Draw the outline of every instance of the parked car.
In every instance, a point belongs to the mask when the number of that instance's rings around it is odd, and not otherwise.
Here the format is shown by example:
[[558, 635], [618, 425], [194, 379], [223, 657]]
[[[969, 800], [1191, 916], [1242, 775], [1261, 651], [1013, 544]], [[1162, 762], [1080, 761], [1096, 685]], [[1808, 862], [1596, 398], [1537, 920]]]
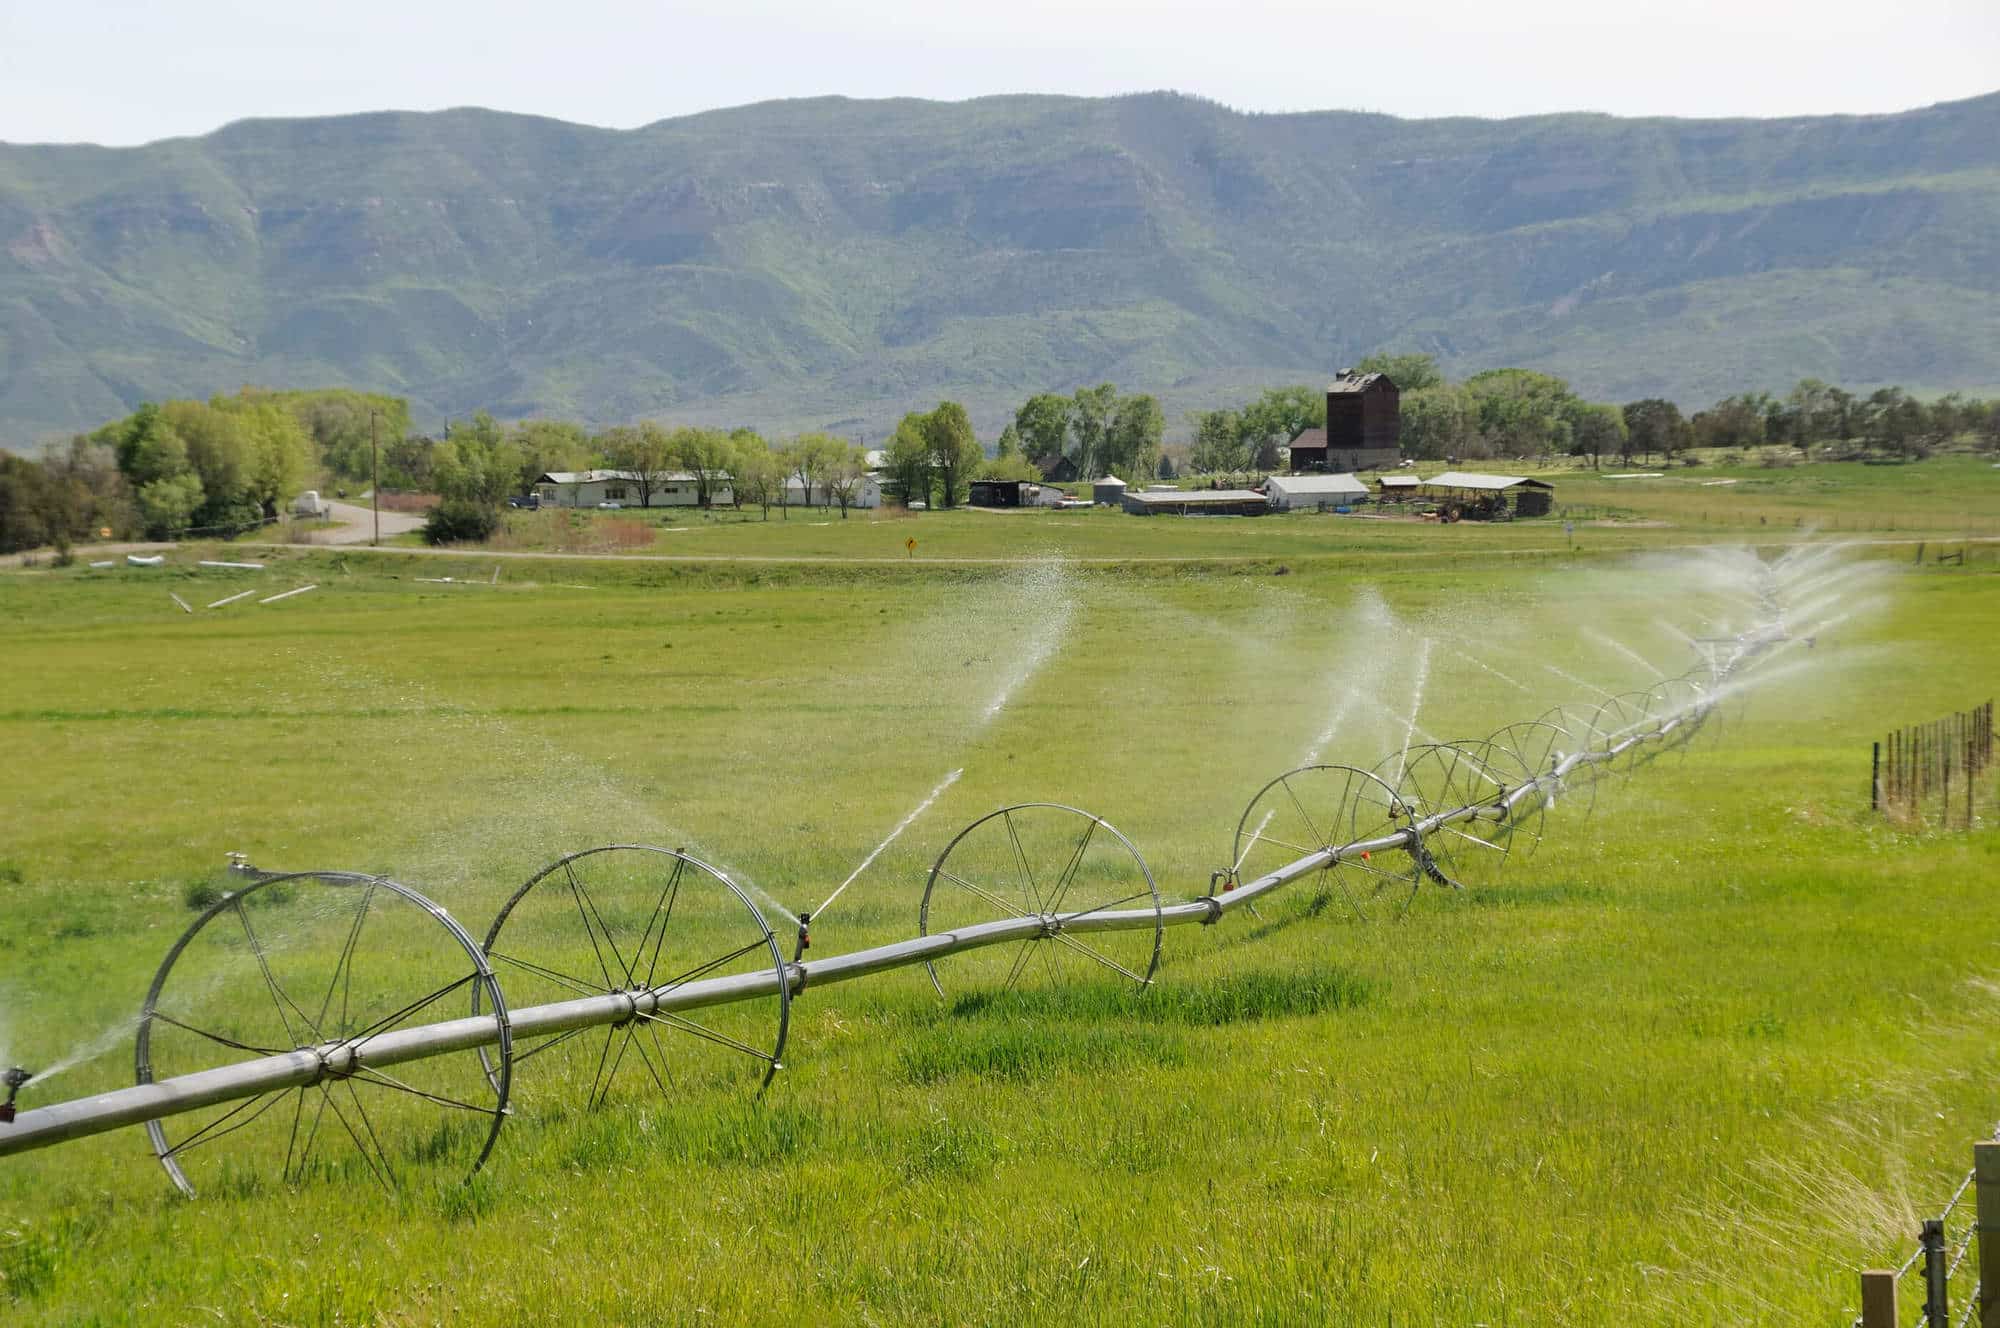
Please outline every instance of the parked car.
[[530, 510], [538, 510], [541, 505], [541, 500], [539, 494], [529, 494], [531, 495], [510, 497], [507, 501], [507, 505], [511, 508]]
[[292, 506], [293, 515], [303, 517], [322, 519], [330, 516], [330, 506], [320, 495], [318, 491], [304, 491], [295, 500]]
[[624, 506], [623, 502], [615, 500], [605, 500], [600, 502], [596, 505], [599, 510], [621, 510]]

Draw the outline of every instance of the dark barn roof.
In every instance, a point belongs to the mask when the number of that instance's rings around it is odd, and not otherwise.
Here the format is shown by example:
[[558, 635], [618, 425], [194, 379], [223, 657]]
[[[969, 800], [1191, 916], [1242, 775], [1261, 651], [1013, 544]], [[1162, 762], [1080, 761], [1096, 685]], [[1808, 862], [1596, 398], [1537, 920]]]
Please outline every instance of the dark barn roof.
[[1303, 429], [1289, 444], [1293, 451], [1315, 449], [1324, 450], [1328, 447], [1327, 430], [1322, 427]]

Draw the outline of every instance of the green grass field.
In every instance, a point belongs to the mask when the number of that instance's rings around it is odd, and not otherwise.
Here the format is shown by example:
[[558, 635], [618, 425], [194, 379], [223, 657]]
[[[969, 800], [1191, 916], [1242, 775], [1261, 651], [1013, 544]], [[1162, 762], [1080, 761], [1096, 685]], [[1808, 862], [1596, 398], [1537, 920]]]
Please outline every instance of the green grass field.
[[[22, 1323], [433, 1323], [826, 1322], [1845, 1323], [1857, 1302], [1852, 1269], [1898, 1253], [2000, 1112], [1989, 1066], [2000, 1015], [1995, 835], [1884, 826], [1865, 805], [1870, 739], [1993, 695], [2000, 589], [1987, 545], [1961, 566], [1913, 566], [1903, 544], [1854, 551], [1843, 619], [1781, 655], [1692, 747], [1552, 807], [1543, 844], [1481, 887], [1355, 918], [1340, 893], [1304, 884], [1251, 917], [1168, 931], [1154, 989], [1028, 969], [1015, 993], [947, 961], [943, 1003], [917, 969], [806, 991], [794, 1001], [784, 1070], [760, 1104], [745, 1073], [625, 1074], [593, 1110], [589, 1066], [527, 1060], [491, 1163], [470, 1187], [450, 1164], [450, 1130], [387, 1140], [401, 1183], [388, 1193], [336, 1145], [300, 1185], [258, 1181], [217, 1142], [219, 1181], [191, 1202], [173, 1192], [137, 1128], [0, 1161], [0, 1295]], [[23, 1094], [24, 1107], [128, 1084], [132, 1019], [155, 969], [234, 849], [266, 867], [387, 872], [429, 894], [478, 936], [513, 888], [563, 852], [619, 840], [688, 848], [792, 911], [817, 905], [952, 770], [964, 772], [813, 928], [813, 957], [914, 935], [926, 867], [960, 828], [1009, 801], [1080, 804], [1131, 836], [1169, 899], [1203, 895], [1251, 794], [1327, 738], [1321, 759], [1370, 767], [1412, 730], [1460, 738], [1692, 664], [1685, 639], [1742, 627], [1747, 611], [1692, 543], [1791, 530], [1582, 527], [1575, 556], [1547, 523], [1443, 530], [1305, 518], [1226, 522], [952, 515], [818, 527], [795, 519], [660, 537], [774, 562], [505, 561], [498, 584], [423, 584], [416, 576], [490, 576], [494, 558], [287, 551], [264, 573], [73, 569], [0, 572], [0, 733], [14, 757], [0, 774], [0, 1062], [82, 1062]], [[1993, 513], [1993, 473], [1955, 462], [1932, 472], [1836, 472], [1830, 498], [1779, 497], [1951, 535], [1950, 512]], [[359, 946], [386, 985], [422, 948], [391, 930]], [[200, 607], [231, 592], [321, 586], [271, 606]], [[866, 558], [912, 528], [920, 557], [879, 563], [782, 560]]]

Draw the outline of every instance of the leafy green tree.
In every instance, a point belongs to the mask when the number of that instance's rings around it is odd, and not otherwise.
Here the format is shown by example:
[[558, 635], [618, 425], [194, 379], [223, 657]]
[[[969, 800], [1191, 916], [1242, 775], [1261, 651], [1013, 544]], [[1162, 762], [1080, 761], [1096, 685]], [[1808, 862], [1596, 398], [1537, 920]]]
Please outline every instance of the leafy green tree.
[[1010, 458], [1020, 453], [1020, 436], [1017, 426], [1011, 422], [1004, 426], [996, 444], [996, 455], [1000, 458]]
[[732, 452], [730, 464], [734, 494], [739, 504], [747, 500], [760, 506], [765, 521], [774, 502], [782, 503], [788, 466], [761, 437], [746, 430], [730, 437]]
[[1476, 374], [1464, 384], [1475, 426], [1489, 448], [1512, 455], [1532, 455], [1567, 450], [1569, 442], [1568, 412], [1577, 400], [1564, 379], [1528, 370], [1504, 368]]
[[529, 420], [518, 423], [512, 431], [512, 441], [521, 458], [516, 491], [523, 494], [531, 492], [536, 482], [543, 474], [581, 469], [587, 465], [592, 450], [589, 435], [581, 426], [572, 422], [551, 420]]
[[937, 482], [942, 505], [948, 508], [956, 505], [967, 497], [971, 476], [985, 458], [965, 408], [957, 402], [943, 401], [924, 418], [923, 430]]
[[411, 432], [407, 401], [397, 396], [338, 388], [274, 391], [246, 386], [234, 400], [272, 405], [287, 411], [301, 427], [309, 443], [308, 470], [315, 463], [337, 479], [367, 484], [371, 473], [371, 431], [377, 451]]
[[1693, 440], [1693, 431], [1676, 404], [1665, 399], [1650, 398], [1627, 403], [1621, 411], [1626, 430], [1625, 445], [1617, 449], [1620, 457], [1628, 457], [1636, 452], [1648, 457], [1657, 452], [1672, 455]]
[[1109, 424], [1106, 443], [1106, 468], [1132, 483], [1142, 483], [1151, 478], [1157, 469], [1165, 423], [1164, 414], [1157, 399], [1149, 394], [1134, 394], [1120, 399]]
[[1014, 422], [1024, 453], [1046, 472], [1066, 452], [1073, 402], [1072, 398], [1050, 393], [1042, 393], [1030, 397], [1016, 413]]
[[[1761, 445], [1766, 441], [1766, 418], [1759, 401], [1747, 395], [1734, 395], [1717, 402], [1707, 410], [1696, 413], [1689, 422], [1695, 444], [1706, 447], [1745, 447]], [[1650, 457], [1652, 438], [1634, 441]]]
[[1445, 378], [1431, 355], [1419, 353], [1394, 354], [1379, 352], [1362, 359], [1355, 367], [1359, 373], [1384, 373], [1403, 394], [1441, 387], [1445, 384]]
[[828, 496], [828, 480], [832, 470], [846, 455], [851, 446], [847, 441], [824, 433], [813, 432], [801, 435], [794, 439], [786, 451], [792, 475], [799, 480], [803, 490], [803, 504], [809, 509], [813, 504], [812, 495], [816, 487], [824, 496]]
[[627, 472], [642, 508], [651, 508], [653, 496], [674, 469], [675, 461], [667, 432], [655, 422], [643, 421], [634, 426], [618, 426], [600, 435], [598, 442], [609, 468]]
[[1629, 433], [1626, 414], [1619, 407], [1601, 403], [1580, 403], [1571, 412], [1571, 455], [1588, 457], [1593, 469], [1599, 469], [1603, 455], [1622, 453]]
[[1191, 464], [1197, 473], [1213, 474], [1240, 470], [1247, 462], [1241, 416], [1237, 411], [1225, 409], [1192, 412], [1189, 417], [1194, 435], [1190, 457]]
[[190, 469], [186, 443], [163, 417], [159, 405], [143, 402], [132, 415], [101, 430], [98, 437], [114, 448], [118, 466], [135, 490], [151, 482], [185, 473]]
[[1472, 426], [1472, 410], [1467, 393], [1458, 387], [1440, 385], [1400, 392], [1400, 446], [1407, 456], [1425, 459], [1435, 459], [1467, 453]]
[[847, 519], [848, 513], [867, 475], [864, 449], [856, 445], [835, 440], [840, 447], [827, 458], [824, 484], [827, 493], [839, 507], [842, 519]]
[[468, 420], [453, 421], [444, 440], [436, 445], [432, 453], [432, 468], [436, 489], [442, 497], [481, 503], [496, 510], [517, 487], [522, 468], [520, 451], [501, 426], [483, 410]]
[[137, 503], [146, 534], [151, 539], [166, 539], [185, 531], [194, 524], [194, 514], [203, 505], [204, 495], [199, 476], [190, 469], [175, 474], [161, 477], [141, 485], [137, 491]]
[[884, 450], [884, 468], [887, 475], [886, 491], [906, 504], [931, 501], [934, 465], [927, 430], [928, 414], [912, 411], [902, 418]]
[[1110, 424], [1119, 398], [1114, 384], [1104, 383], [1092, 388], [1080, 388], [1073, 394], [1070, 416], [1070, 427], [1079, 477], [1086, 480], [1100, 477], [1104, 463], [1104, 451]]
[[1017, 453], [1005, 454], [980, 462], [975, 469], [973, 477], [983, 480], [990, 480], [1039, 482], [1044, 476], [1031, 460]]
[[1244, 437], [1252, 453], [1265, 446], [1275, 447], [1287, 445], [1303, 431], [1313, 428], [1324, 428], [1327, 422], [1325, 392], [1303, 384], [1266, 389], [1242, 410]]
[[730, 478], [730, 466], [739, 448], [729, 435], [717, 429], [682, 427], [669, 434], [668, 451], [674, 463], [695, 478], [697, 505], [702, 508], [711, 507], [714, 490]]

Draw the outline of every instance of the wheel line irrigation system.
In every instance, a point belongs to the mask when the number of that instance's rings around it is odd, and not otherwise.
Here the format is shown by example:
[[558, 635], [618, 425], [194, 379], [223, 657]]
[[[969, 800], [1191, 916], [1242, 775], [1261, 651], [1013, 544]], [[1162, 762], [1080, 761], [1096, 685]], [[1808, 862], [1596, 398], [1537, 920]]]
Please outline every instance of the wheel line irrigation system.
[[[1738, 636], [1707, 642], [1702, 666], [1644, 689], [1508, 725], [1483, 740], [1406, 746], [1374, 769], [1312, 764], [1279, 776], [1254, 797], [1237, 826], [1233, 866], [1213, 874], [1207, 895], [1166, 905], [1135, 846], [1100, 816], [1054, 803], [1019, 803], [980, 817], [949, 843], [928, 874], [916, 938], [807, 960], [809, 914], [802, 918], [789, 959], [754, 899], [722, 871], [680, 850], [614, 844], [566, 856], [535, 875], [506, 902], [483, 943], [418, 891], [382, 876], [327, 872], [264, 874], [210, 905], [167, 954], [138, 1017], [135, 1086], [15, 1112], [13, 1095], [32, 1075], [6, 1071], [7, 1102], [0, 1109], [0, 1156], [24, 1152], [132, 1125], [145, 1125], [155, 1153], [178, 1188], [194, 1194], [183, 1156], [234, 1132], [298, 1089], [284, 1169], [287, 1182], [308, 1174], [297, 1147], [309, 1113], [315, 1136], [328, 1104], [377, 1178], [394, 1183], [388, 1157], [353, 1085], [392, 1088], [483, 1120], [470, 1146], [472, 1171], [485, 1164], [506, 1115], [517, 1062], [589, 1029], [612, 1029], [591, 1084], [593, 1106], [609, 1089], [618, 1030], [658, 1081], [665, 1062], [659, 1030], [687, 1034], [752, 1059], [766, 1084], [780, 1066], [792, 1000], [804, 992], [887, 970], [923, 964], [943, 992], [936, 964], [952, 956], [1021, 942], [1004, 984], [1011, 989], [1040, 951], [1103, 967], [1142, 987], [1151, 983], [1167, 927], [1213, 924], [1304, 878], [1331, 874], [1358, 916], [1366, 907], [1339, 868], [1374, 883], [1369, 898], [1405, 908], [1424, 880], [1458, 889], [1475, 865], [1539, 843], [1543, 814], [1558, 794], [1689, 743], [1739, 685], [1740, 670], [1786, 640], [1778, 574], [1760, 562], [1754, 591], [1761, 624]], [[322, 1031], [370, 907], [378, 900], [401, 909], [441, 939], [463, 974], [383, 1017], [331, 1036]], [[161, 1003], [184, 956], [239, 923], [289, 1037], [279, 1045], [192, 1027]], [[246, 902], [304, 889], [360, 899], [317, 1017], [277, 988]], [[510, 953], [501, 939], [511, 920], [547, 894], [572, 897], [604, 980], [573, 978]], [[577, 869], [600, 855], [642, 857], [667, 875], [637, 944], [618, 948]], [[656, 966], [682, 888], [703, 887], [737, 913], [746, 939], [662, 982]], [[977, 884], [953, 857], [981, 834], [1010, 841], [1025, 880], [1018, 903]], [[466, 1052], [478, 1057], [477, 1102], [404, 1084], [390, 1069]], [[1035, 816], [1081, 828], [1059, 875], [1036, 880], [1021, 846], [1020, 823]], [[218, 1065], [166, 1076], [155, 1063], [155, 1035], [184, 1028], [235, 1053]], [[696, 1022], [693, 1013], [762, 999], [772, 1007], [769, 1051]], [[1117, 899], [1064, 910], [1092, 845], [1123, 864], [1103, 891]], [[574, 997], [509, 1008], [500, 974], [508, 965], [560, 982]], [[167, 1121], [232, 1102], [232, 1109], [175, 1142]], [[948, 926], [948, 901], [968, 894], [993, 917]], [[444, 998], [469, 994], [472, 1014], [428, 1021]], [[1245, 880], [1242, 869], [1254, 852], [1292, 855]], [[1123, 962], [1099, 952], [1112, 933], [1134, 933]], [[1285, 838], [1266, 832], [1275, 816], [1297, 817]], [[641, 1028], [654, 1039], [660, 1065], [632, 1032]], [[322, 1091], [317, 1113], [304, 1104], [313, 1088]]]

